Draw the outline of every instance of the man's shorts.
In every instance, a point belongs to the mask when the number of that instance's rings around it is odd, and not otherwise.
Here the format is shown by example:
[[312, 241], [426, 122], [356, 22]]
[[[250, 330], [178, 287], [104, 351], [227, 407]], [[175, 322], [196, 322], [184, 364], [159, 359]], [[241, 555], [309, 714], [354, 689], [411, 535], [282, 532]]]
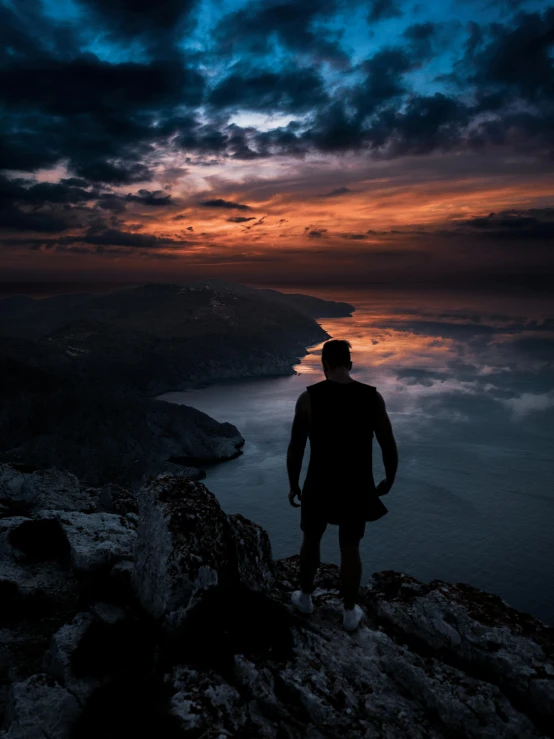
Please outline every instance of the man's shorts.
[[[339, 544], [357, 543], [364, 537], [366, 522], [362, 519], [344, 520], [338, 524], [330, 524], [339, 526]], [[303, 516], [301, 519], [301, 530], [305, 533], [312, 536], [321, 536], [324, 532], [329, 522], [320, 518]]]

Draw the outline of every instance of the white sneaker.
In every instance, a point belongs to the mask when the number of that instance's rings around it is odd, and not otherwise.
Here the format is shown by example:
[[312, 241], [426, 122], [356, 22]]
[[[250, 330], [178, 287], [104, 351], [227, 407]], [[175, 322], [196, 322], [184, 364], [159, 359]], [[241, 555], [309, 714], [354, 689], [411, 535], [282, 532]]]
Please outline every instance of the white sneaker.
[[343, 626], [346, 631], [354, 631], [358, 626], [364, 614], [363, 610], [359, 605], [355, 604], [353, 609], [344, 610], [343, 622]]
[[297, 590], [292, 593], [291, 600], [292, 604], [301, 612], [305, 614], [313, 613], [313, 606], [311, 594], [304, 594], [301, 590]]

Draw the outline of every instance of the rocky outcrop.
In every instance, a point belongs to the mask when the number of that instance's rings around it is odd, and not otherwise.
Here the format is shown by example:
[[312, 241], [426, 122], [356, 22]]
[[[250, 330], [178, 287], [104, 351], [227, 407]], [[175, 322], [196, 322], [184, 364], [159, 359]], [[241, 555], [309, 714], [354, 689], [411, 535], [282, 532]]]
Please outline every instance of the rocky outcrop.
[[140, 521], [138, 531], [134, 577], [135, 588], [144, 609], [153, 616], [175, 626], [181, 621], [191, 597], [196, 590], [220, 583], [247, 582], [250, 587], [262, 587], [271, 584], [273, 566], [270, 543], [266, 532], [241, 516], [228, 517], [222, 510], [215, 496], [200, 482], [180, 477], [160, 476], [142, 489], [140, 497]]
[[[314, 594], [315, 612], [310, 616], [297, 615], [289, 605], [290, 593], [298, 584], [298, 556], [274, 562], [267, 533], [240, 515], [227, 516], [202, 482], [181, 476], [162, 475], [151, 479], [139, 492], [138, 529], [133, 511], [123, 515], [94, 511], [31, 511], [28, 516], [9, 516], [0, 520], [0, 594], [4, 608], [1, 627], [0, 678], [8, 688], [0, 696], [5, 703], [3, 739], [67, 738], [134, 735], [146, 731], [167, 737], [265, 737], [275, 739], [303, 737], [404, 738], [538, 739], [553, 735], [554, 700], [553, 630], [529, 615], [513, 610], [499, 598], [462, 584], [423, 583], [398, 572], [376, 572], [359, 594], [365, 617], [356, 633], [343, 632], [338, 567], [321, 564]], [[40, 599], [40, 586], [51, 593], [39, 615], [33, 611]], [[41, 540], [41, 547], [31, 546], [32, 534]]]
[[24, 513], [31, 514], [42, 509], [49, 509], [61, 511], [71, 511], [94, 512], [98, 507], [98, 491], [81, 485], [76, 476], [64, 471], [42, 470], [35, 470], [27, 465], [17, 465], [2, 464], [0, 468], [0, 515]]

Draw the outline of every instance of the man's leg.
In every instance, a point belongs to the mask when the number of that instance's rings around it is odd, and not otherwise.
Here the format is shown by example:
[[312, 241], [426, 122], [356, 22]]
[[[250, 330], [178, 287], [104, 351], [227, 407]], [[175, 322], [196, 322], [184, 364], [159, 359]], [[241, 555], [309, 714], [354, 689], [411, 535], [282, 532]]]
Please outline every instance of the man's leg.
[[353, 609], [357, 599], [361, 581], [362, 567], [359, 550], [359, 542], [364, 533], [358, 531], [352, 530], [352, 527], [339, 526], [339, 541], [341, 553], [341, 562], [340, 571], [342, 591], [344, 603], [344, 608], [348, 610]]
[[320, 561], [320, 542], [325, 529], [324, 526], [322, 530], [315, 530], [308, 533], [304, 532], [303, 540], [300, 552], [300, 581], [302, 593], [311, 594], [314, 588], [314, 580]]

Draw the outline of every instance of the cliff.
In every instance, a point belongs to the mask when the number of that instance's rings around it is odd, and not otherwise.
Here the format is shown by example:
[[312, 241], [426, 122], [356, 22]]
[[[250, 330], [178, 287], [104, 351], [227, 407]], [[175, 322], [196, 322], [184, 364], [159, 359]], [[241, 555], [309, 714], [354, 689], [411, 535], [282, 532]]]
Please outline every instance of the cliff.
[[298, 583], [298, 558], [273, 561], [267, 532], [240, 515], [226, 515], [203, 483], [183, 476], [153, 476], [136, 495], [116, 486], [99, 490], [83, 486], [72, 474], [50, 471], [23, 472], [6, 465], [0, 471], [0, 596], [2, 600], [2, 651], [0, 655], [0, 700], [5, 723], [1, 739], [53, 739], [144, 735], [170, 737], [265, 737], [276, 739], [303, 737], [402, 738], [485, 737], [521, 739], [552, 736], [554, 708], [553, 630], [529, 615], [515, 611], [497, 597], [463, 584], [422, 583], [404, 574], [388, 571], [374, 574], [361, 590], [364, 618], [357, 633], [342, 631], [337, 567], [323, 564], [317, 576], [313, 616], [297, 616], [289, 605], [290, 592]]

